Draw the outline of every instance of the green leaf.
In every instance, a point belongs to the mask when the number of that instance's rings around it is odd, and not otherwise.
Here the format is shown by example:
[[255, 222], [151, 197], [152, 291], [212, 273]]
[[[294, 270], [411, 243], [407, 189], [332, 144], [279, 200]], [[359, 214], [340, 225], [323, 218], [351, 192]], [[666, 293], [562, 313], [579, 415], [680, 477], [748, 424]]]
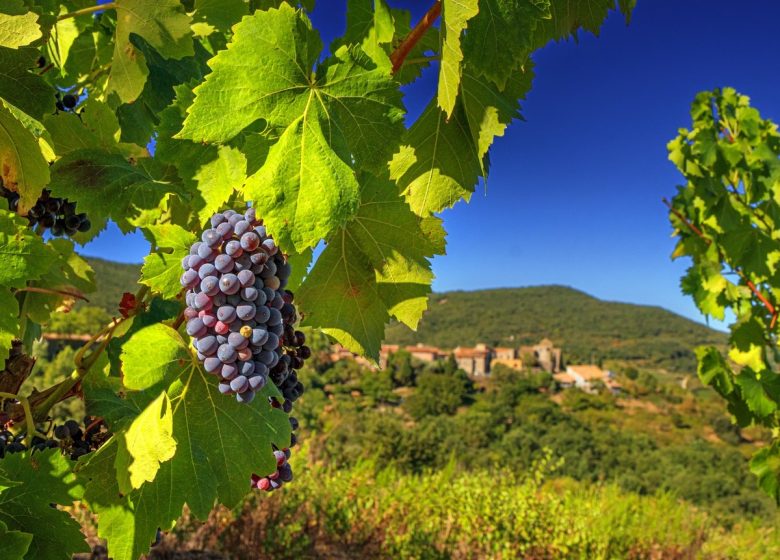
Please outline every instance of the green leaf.
[[195, 8], [194, 19], [198, 22], [205, 22], [217, 29], [222, 30], [227, 30], [240, 20], [244, 16], [248, 14], [248, 5], [242, 0], [195, 0]]
[[355, 217], [339, 232], [330, 238], [327, 247], [319, 257], [296, 296], [305, 316], [305, 325], [320, 328], [351, 351], [377, 359], [385, 325], [392, 316], [414, 329], [427, 305], [427, 299], [433, 277], [428, 259], [438, 252], [443, 252], [440, 220], [433, 218], [421, 220], [398, 195], [392, 183], [365, 175], [360, 209]]
[[140, 218], [144, 210], [157, 208], [166, 195], [177, 190], [176, 186], [168, 182], [154, 178], [143, 164], [151, 162], [139, 159], [131, 163], [119, 154], [93, 149], [72, 151], [56, 162], [52, 168], [52, 179], [49, 187], [54, 195], [79, 202], [79, 210], [88, 214], [93, 225], [92, 233], [84, 238], [79, 238], [82, 242], [96, 235], [109, 218], [116, 222], [122, 232], [129, 232], [135, 228], [134, 221]]
[[472, 67], [477, 74], [484, 77], [503, 89], [511, 75], [526, 63], [529, 56], [535, 48], [535, 30], [540, 21], [550, 17], [550, 0], [479, 0], [479, 13], [468, 22], [468, 30], [463, 39], [463, 50], [466, 60], [471, 62]]
[[3, 183], [7, 187], [13, 187], [21, 196], [19, 204], [21, 208], [31, 208], [38, 199], [45, 185], [49, 182], [50, 174], [48, 163], [44, 158], [36, 138], [11, 112], [7, 107], [0, 103], [0, 171]]
[[155, 479], [161, 464], [173, 458], [176, 452], [176, 441], [172, 438], [173, 424], [173, 413], [168, 395], [163, 392], [142, 411], [118, 437], [118, 446], [115, 464], [120, 491], [125, 494]]
[[379, 66], [388, 69], [392, 67], [386, 47], [391, 44], [396, 34], [394, 19], [391, 11], [384, 0], [348, 0], [347, 9], [347, 28], [344, 36], [332, 44], [330, 51], [335, 52], [342, 46], [360, 45], [361, 49]]
[[46, 245], [52, 249], [51, 262], [47, 271], [39, 280], [31, 281], [29, 285], [33, 287], [56, 291], [61, 293], [28, 292], [25, 296], [24, 311], [29, 318], [38, 323], [46, 323], [57, 309], [64, 304], [67, 310], [75, 304], [77, 298], [66, 294], [82, 294], [95, 291], [94, 272], [88, 262], [75, 252], [73, 243], [65, 239], [51, 239]]
[[759, 418], [764, 418], [774, 413], [778, 407], [777, 403], [780, 398], [780, 376], [769, 370], [755, 372], [748, 368], [744, 368], [734, 379], [740, 388], [743, 399], [752, 413]]
[[7, 455], [0, 463], [0, 475], [21, 484], [3, 490], [0, 494], [0, 521], [13, 531], [22, 531], [33, 535], [26, 558], [30, 560], [44, 559], [49, 560], [71, 560], [73, 553], [89, 551], [79, 525], [68, 513], [51, 507], [51, 503], [68, 506], [82, 497], [83, 489], [71, 471], [71, 462], [61, 454], [59, 448], [36, 453], [31, 457], [29, 452]]
[[0, 47], [16, 48], [28, 45], [42, 36], [41, 30], [37, 22], [39, 16], [35, 12], [27, 11], [21, 0], [6, 0], [0, 8]]
[[22, 560], [25, 556], [31, 543], [33, 536], [32, 534], [20, 531], [9, 531], [5, 523], [0, 520], [0, 558], [7, 560]]
[[701, 346], [695, 349], [698, 363], [698, 375], [703, 384], [713, 386], [722, 396], [728, 395], [734, 391], [733, 377], [734, 373], [717, 348]]
[[19, 335], [19, 312], [17, 300], [12, 292], [6, 288], [0, 287], [0, 363], [4, 364], [9, 355], [9, 351], [13, 340]]
[[39, 55], [38, 49], [34, 48], [8, 49], [0, 47], [0, 95], [5, 101], [34, 118], [38, 119], [55, 111], [55, 91], [42, 77], [31, 71]]
[[239, 149], [228, 146], [218, 146], [216, 158], [203, 164], [194, 176], [198, 186], [198, 191], [205, 202], [205, 206], [199, 210], [200, 223], [204, 223], [215, 213], [222, 209], [227, 201], [246, 179], [247, 159]]
[[[577, 38], [577, 33], [581, 28], [598, 36], [600, 29], [610, 10], [615, 9], [615, 0], [550, 0], [550, 7], [551, 17], [540, 21], [537, 25], [535, 36], [535, 47], [540, 48], [553, 40], [557, 41], [571, 37]], [[622, 2], [621, 8], [628, 18], [631, 11], [631, 7]]]
[[748, 367], [756, 372], [762, 371], [765, 367], [764, 352], [764, 329], [760, 321], [756, 318], [744, 321], [732, 326], [732, 331], [730, 339], [730, 344], [729, 357], [737, 364]]
[[165, 58], [180, 59], [194, 54], [192, 36], [190, 28], [191, 20], [178, 0], [116, 0], [117, 21], [114, 56], [108, 83], [110, 91], [116, 92], [120, 99], [126, 103], [134, 100], [143, 92], [148, 73], [144, 54], [131, 42], [131, 33], [140, 36]]
[[183, 368], [191, 362], [192, 358], [188, 349], [182, 344], [182, 340], [179, 334], [171, 328], [162, 324], [155, 324], [142, 329], [134, 334], [124, 345], [122, 350], [123, 382], [128, 389], [135, 390], [147, 389], [162, 383], [169, 384], [173, 376], [180, 375]]
[[468, 25], [468, 21], [478, 13], [478, 0], [442, 0], [442, 34], [441, 63], [439, 77], [437, 98], [439, 106], [449, 118], [454, 109], [459, 90], [461, 75], [461, 63], [463, 59], [463, 54], [461, 48], [461, 35]]
[[182, 259], [189, 254], [190, 247], [197, 239], [195, 235], [180, 227], [172, 224], [163, 224], [158, 226], [148, 226], [146, 229], [158, 250], [145, 257], [141, 273], [140, 283], [149, 286], [153, 292], [160, 293], [164, 298], [173, 299], [181, 292], [180, 276], [183, 272], [182, 265]]
[[[196, 97], [178, 137], [197, 141], [225, 142], [259, 119], [265, 120], [269, 127], [283, 129], [278, 143], [271, 147], [263, 167], [247, 181], [244, 191], [246, 199], [253, 201], [280, 245], [297, 252], [314, 245], [353, 214], [357, 206], [359, 189], [351, 167], [378, 169], [385, 164], [403, 131], [403, 109], [397, 85], [385, 69], [378, 68], [370, 58], [356, 48], [341, 48], [314, 73], [310, 72], [322, 50], [320, 40], [306, 16], [283, 4], [279, 9], [256, 13], [236, 25], [232, 42], [209, 63], [213, 71], [196, 90]], [[255, 66], [268, 69], [259, 76], [246, 70]]]
[[[91, 457], [80, 473], [88, 482], [84, 499], [100, 517], [99, 535], [107, 540], [114, 560], [136, 560], [139, 555], [147, 551], [158, 527], [168, 530], [179, 516], [185, 503], [197, 518], [205, 519], [217, 500], [231, 509], [239, 504], [250, 491], [249, 482], [252, 473], [267, 474], [276, 468], [271, 444], [281, 448], [289, 445], [290, 432], [288, 416], [280, 410], [271, 408], [267, 397], [278, 392], [270, 383], [249, 406], [218, 393], [216, 379], [206, 374], [192, 356], [183, 364], [168, 362], [168, 357], [179, 352], [189, 352], [187, 345], [173, 329], [158, 325], [169, 332], [154, 339], [158, 347], [147, 357], [148, 369], [161, 371], [170, 368], [161, 375], [170, 382], [167, 392], [173, 410], [173, 429], [171, 434], [177, 444], [176, 456], [161, 464], [154, 479], [124, 497], [120, 496], [115, 469], [117, 447], [115, 443], [105, 445]], [[148, 390], [129, 394], [148, 395]], [[179, 488], [187, 491], [170, 491]]]
[[289, 251], [300, 252], [314, 245], [354, 213], [359, 197], [359, 187], [352, 168], [331, 149], [327, 141], [332, 131], [323, 128], [321, 108], [315, 102], [314, 106], [306, 111], [299, 121], [287, 128], [277, 143], [271, 147], [265, 164], [259, 171], [248, 179], [244, 187], [244, 193], [247, 200], [252, 201], [279, 245]]
[[763, 491], [774, 499], [777, 504], [780, 504], [780, 447], [776, 442], [772, 445], [764, 448], [755, 453], [750, 462], [750, 467], [751, 471], [758, 479], [759, 485]]
[[0, 210], [0, 259], [3, 263], [0, 267], [0, 286], [14, 288], [20, 288], [25, 286], [28, 280], [39, 278], [47, 272], [54, 256], [50, 248], [45, 245], [41, 237], [36, 235], [29, 229], [25, 220], [6, 210]]

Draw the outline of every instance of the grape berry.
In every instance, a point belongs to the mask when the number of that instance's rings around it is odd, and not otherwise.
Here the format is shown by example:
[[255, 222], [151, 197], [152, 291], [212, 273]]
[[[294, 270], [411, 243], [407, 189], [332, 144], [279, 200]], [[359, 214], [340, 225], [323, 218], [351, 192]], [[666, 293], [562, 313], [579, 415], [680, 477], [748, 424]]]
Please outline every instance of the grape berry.
[[[85, 425], [83, 429], [75, 420], [68, 420], [64, 424], [55, 426], [53, 432], [54, 438], [44, 439], [38, 436], [32, 438], [32, 448], [33, 452], [47, 449], [60, 448], [63, 454], [75, 461], [84, 455], [96, 450], [112, 436], [102, 419], [97, 419], [87, 416], [85, 420]], [[0, 435], [0, 459], [9, 454], [26, 451], [27, 447], [23, 442], [25, 437], [24, 433], [14, 436], [9, 430], [1, 430]]]

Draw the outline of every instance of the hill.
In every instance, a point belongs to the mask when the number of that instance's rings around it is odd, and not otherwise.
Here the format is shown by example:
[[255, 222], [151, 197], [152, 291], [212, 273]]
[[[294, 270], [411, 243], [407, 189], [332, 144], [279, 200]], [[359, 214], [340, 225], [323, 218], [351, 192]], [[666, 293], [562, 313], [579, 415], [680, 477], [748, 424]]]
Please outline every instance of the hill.
[[410, 345], [420, 342], [446, 348], [474, 345], [481, 342], [493, 345], [515, 346], [534, 343], [546, 336], [563, 349], [566, 361], [590, 361], [594, 359], [614, 359], [632, 361], [640, 365], [679, 371], [692, 371], [695, 367], [694, 347], [701, 344], [725, 344], [727, 335], [658, 307], [603, 301], [577, 290], [561, 286], [540, 286], [536, 287], [448, 292], [431, 295], [429, 308], [415, 333], [402, 324], [391, 324], [386, 331], [387, 343]]
[[88, 305], [100, 307], [112, 315], [116, 314], [123, 292], [136, 292], [137, 288], [137, 282], [140, 275], [140, 264], [126, 264], [93, 257], [85, 257], [95, 271], [97, 288], [96, 292], [88, 295], [90, 301]]
[[[401, 324], [391, 324], [386, 331], [386, 342], [397, 344], [413, 344], [420, 342], [447, 348], [470, 346], [483, 342], [493, 345], [518, 345], [535, 343], [545, 336], [564, 349], [564, 357], [569, 361], [589, 361], [593, 359], [615, 359], [635, 362], [639, 365], [664, 368], [674, 371], [692, 371], [695, 367], [695, 358], [692, 349], [701, 344], [725, 344], [726, 336], [722, 333], [658, 307], [603, 301], [571, 288], [560, 286], [539, 286], [535, 287], [448, 292], [431, 295], [429, 308], [415, 333]], [[123, 292], [136, 290], [140, 266], [90, 257], [88, 261], [95, 270], [98, 289], [90, 298], [90, 305], [101, 307], [114, 315]]]

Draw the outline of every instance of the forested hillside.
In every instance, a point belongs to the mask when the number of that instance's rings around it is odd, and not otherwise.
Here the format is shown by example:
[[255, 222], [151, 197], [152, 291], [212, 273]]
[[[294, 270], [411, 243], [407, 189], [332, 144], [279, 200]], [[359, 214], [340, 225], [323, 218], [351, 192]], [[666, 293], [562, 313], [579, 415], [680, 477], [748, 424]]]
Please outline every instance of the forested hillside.
[[658, 307], [603, 301], [571, 288], [560, 286], [539, 286], [535, 287], [449, 292], [432, 295], [429, 308], [415, 333], [401, 323], [388, 327], [386, 339], [387, 343], [410, 344], [421, 342], [447, 348], [470, 346], [482, 342], [494, 345], [515, 346], [538, 342], [541, 337], [547, 337], [563, 349], [567, 360], [615, 359], [635, 361], [639, 364], [679, 371], [692, 371], [695, 367], [694, 347], [703, 344], [725, 344], [727, 335]]
[[95, 293], [89, 294], [89, 305], [100, 307], [112, 314], [116, 313], [118, 305], [124, 292], [134, 292], [137, 288], [137, 281], [139, 276], [141, 265], [121, 263], [88, 256], [87, 260], [94, 270], [98, 289]]

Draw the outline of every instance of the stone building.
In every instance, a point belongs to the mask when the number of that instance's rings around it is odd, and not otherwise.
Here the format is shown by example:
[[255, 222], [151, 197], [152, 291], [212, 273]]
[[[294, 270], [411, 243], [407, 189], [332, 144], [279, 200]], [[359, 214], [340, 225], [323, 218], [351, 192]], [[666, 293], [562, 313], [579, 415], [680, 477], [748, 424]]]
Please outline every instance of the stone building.
[[562, 350], [554, 345], [549, 339], [546, 338], [537, 344], [532, 346], [520, 346], [520, 358], [530, 357], [534, 358], [539, 367], [550, 373], [556, 373], [562, 370]]
[[464, 370], [468, 374], [474, 376], [482, 376], [490, 374], [490, 366], [492, 355], [491, 349], [484, 344], [478, 344], [473, 348], [468, 348], [456, 347], [453, 353], [459, 368]]

